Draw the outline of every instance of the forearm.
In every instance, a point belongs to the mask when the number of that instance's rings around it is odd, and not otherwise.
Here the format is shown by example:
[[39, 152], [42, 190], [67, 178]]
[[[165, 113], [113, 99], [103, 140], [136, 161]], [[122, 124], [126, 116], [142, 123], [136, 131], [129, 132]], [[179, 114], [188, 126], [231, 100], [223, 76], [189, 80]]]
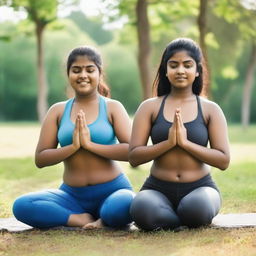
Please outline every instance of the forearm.
[[223, 170], [227, 169], [230, 159], [229, 153], [226, 153], [220, 150], [205, 147], [194, 143], [189, 141], [188, 141], [181, 147], [193, 156], [199, 160], [207, 164], [220, 169]]
[[122, 143], [110, 145], [105, 145], [99, 144], [92, 142], [91, 142], [86, 146], [86, 150], [87, 150], [100, 156], [108, 159], [122, 161], [128, 161], [128, 154], [129, 144], [127, 143]]
[[141, 146], [135, 147], [132, 149], [130, 149], [129, 156], [129, 161], [132, 166], [135, 167], [141, 164], [143, 164], [153, 160], [157, 158], [169, 150], [174, 147], [166, 140], [157, 144], [148, 146]]
[[46, 149], [39, 152], [36, 152], [35, 159], [35, 163], [38, 168], [42, 168], [43, 167], [57, 164], [69, 157], [77, 151], [77, 150], [72, 144], [64, 147], [51, 149]]

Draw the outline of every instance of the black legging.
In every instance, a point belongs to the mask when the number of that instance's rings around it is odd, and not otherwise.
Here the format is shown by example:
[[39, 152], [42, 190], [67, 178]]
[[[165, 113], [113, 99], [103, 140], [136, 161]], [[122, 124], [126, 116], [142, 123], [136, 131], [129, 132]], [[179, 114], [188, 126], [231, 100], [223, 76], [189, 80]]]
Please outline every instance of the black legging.
[[[136, 196], [132, 203], [130, 210], [131, 216], [139, 228], [150, 231], [150, 230], [163, 229], [173, 229], [181, 225], [185, 225], [189, 227], [198, 227], [204, 225], [210, 224], [214, 216], [216, 216], [220, 208], [221, 202], [221, 197], [209, 175], [198, 181], [190, 183], [178, 183], [162, 181], [150, 176], [145, 183], [141, 190]], [[165, 185], [169, 185], [168, 191]], [[155, 187], [151, 189], [147, 187]], [[162, 185], [160, 189], [159, 185]], [[156, 190], [162, 190], [161, 192]]]

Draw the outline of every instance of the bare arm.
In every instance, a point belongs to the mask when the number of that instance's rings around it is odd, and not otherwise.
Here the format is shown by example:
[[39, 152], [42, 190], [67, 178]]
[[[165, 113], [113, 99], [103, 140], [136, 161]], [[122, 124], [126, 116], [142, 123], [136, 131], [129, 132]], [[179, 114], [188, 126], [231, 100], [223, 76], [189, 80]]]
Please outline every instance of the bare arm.
[[73, 144], [69, 145], [59, 148], [57, 148], [58, 143], [57, 139], [58, 125], [57, 126], [58, 115], [60, 112], [60, 105], [56, 104], [50, 108], [46, 116], [42, 126], [38, 143], [35, 154], [35, 162], [37, 167], [41, 168], [43, 167], [57, 164], [69, 157], [74, 153], [80, 148], [79, 135], [78, 124], [78, 120], [76, 120], [76, 125], [73, 137]]
[[211, 103], [209, 106], [209, 110], [210, 115], [208, 127], [209, 138], [210, 144], [210, 148], [207, 148], [187, 140], [186, 135], [185, 127], [184, 127], [180, 113], [178, 113], [178, 118], [177, 137], [178, 145], [195, 157], [201, 161], [205, 163], [218, 168], [224, 170], [228, 167], [230, 160], [229, 144], [228, 139], [227, 125], [225, 117], [221, 109], [217, 104]]
[[142, 103], [135, 115], [133, 123], [132, 133], [129, 151], [129, 161], [132, 166], [137, 166], [145, 163], [155, 159], [163, 154], [172, 148], [176, 145], [176, 141], [175, 126], [169, 130], [169, 136], [168, 140], [159, 143], [154, 145], [147, 146], [147, 144], [152, 124], [152, 116], [154, 104], [151, 99]]
[[118, 144], [108, 145], [104, 145], [95, 143], [91, 141], [88, 135], [89, 129], [84, 127], [86, 127], [86, 123], [84, 114], [82, 114], [82, 117], [80, 133], [81, 134], [80, 138], [81, 144], [83, 148], [98, 155], [112, 160], [127, 161], [128, 159], [128, 153], [129, 143], [131, 131], [131, 122], [129, 117], [125, 109], [121, 103], [116, 101], [111, 101], [108, 105], [108, 109], [110, 113], [114, 130], [117, 138], [119, 142]]

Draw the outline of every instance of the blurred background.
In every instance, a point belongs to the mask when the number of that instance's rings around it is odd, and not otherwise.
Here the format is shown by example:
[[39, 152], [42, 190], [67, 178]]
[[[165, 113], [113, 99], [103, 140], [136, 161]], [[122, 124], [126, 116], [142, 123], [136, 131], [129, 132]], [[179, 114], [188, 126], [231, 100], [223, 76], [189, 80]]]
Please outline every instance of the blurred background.
[[102, 54], [105, 68], [106, 79], [112, 90], [112, 98], [119, 100], [124, 104], [129, 114], [133, 115], [139, 104], [142, 100], [151, 96], [151, 86], [159, 64], [162, 52], [167, 44], [176, 37], [191, 37], [199, 43], [204, 53], [209, 71], [209, 82], [206, 87], [205, 94], [221, 106], [229, 123], [240, 124], [246, 129], [250, 123], [256, 122], [256, 89], [256, 0], [196, 0], [192, 1], [182, 0], [83, 0], [0, 0], [0, 122], [21, 121], [41, 121], [50, 105], [67, 98], [68, 85], [66, 75], [66, 57], [71, 49], [80, 45], [87, 44], [96, 46]]
[[[221, 190], [225, 202], [221, 212], [256, 212], [255, 206], [256, 188], [255, 184], [256, 150], [256, 0], [104, 0], [0, 0], [0, 211], [0, 217], [12, 216], [12, 202], [18, 196], [25, 193], [48, 188], [56, 188], [61, 182], [63, 168], [61, 164], [44, 168], [43, 171], [36, 171], [33, 157], [40, 131], [40, 124], [49, 106], [56, 102], [66, 100], [70, 92], [66, 72], [66, 59], [71, 49], [80, 45], [92, 45], [99, 49], [103, 57], [106, 79], [111, 88], [113, 98], [122, 102], [132, 118], [141, 101], [151, 96], [152, 83], [164, 49], [169, 42], [178, 37], [190, 37], [199, 43], [203, 51], [209, 71], [208, 76], [209, 82], [205, 84], [204, 94], [210, 99], [218, 103], [223, 110], [228, 121], [229, 134], [231, 145], [231, 165], [226, 173], [213, 169], [213, 176]], [[131, 168], [128, 163], [121, 163], [137, 192], [147, 176], [150, 162], [135, 169]]]

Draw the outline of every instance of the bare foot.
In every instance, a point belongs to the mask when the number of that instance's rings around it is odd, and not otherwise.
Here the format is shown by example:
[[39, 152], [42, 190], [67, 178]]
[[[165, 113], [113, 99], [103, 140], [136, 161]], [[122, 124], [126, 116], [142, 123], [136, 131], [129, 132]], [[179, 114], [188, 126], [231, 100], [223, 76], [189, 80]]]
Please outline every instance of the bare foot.
[[85, 229], [99, 229], [104, 227], [103, 223], [101, 219], [98, 219], [98, 220], [87, 224], [82, 227]]
[[93, 216], [87, 213], [82, 213], [84, 214], [71, 214], [68, 220], [67, 226], [79, 227], [83, 227], [87, 224], [92, 223], [96, 220], [92, 217]]

